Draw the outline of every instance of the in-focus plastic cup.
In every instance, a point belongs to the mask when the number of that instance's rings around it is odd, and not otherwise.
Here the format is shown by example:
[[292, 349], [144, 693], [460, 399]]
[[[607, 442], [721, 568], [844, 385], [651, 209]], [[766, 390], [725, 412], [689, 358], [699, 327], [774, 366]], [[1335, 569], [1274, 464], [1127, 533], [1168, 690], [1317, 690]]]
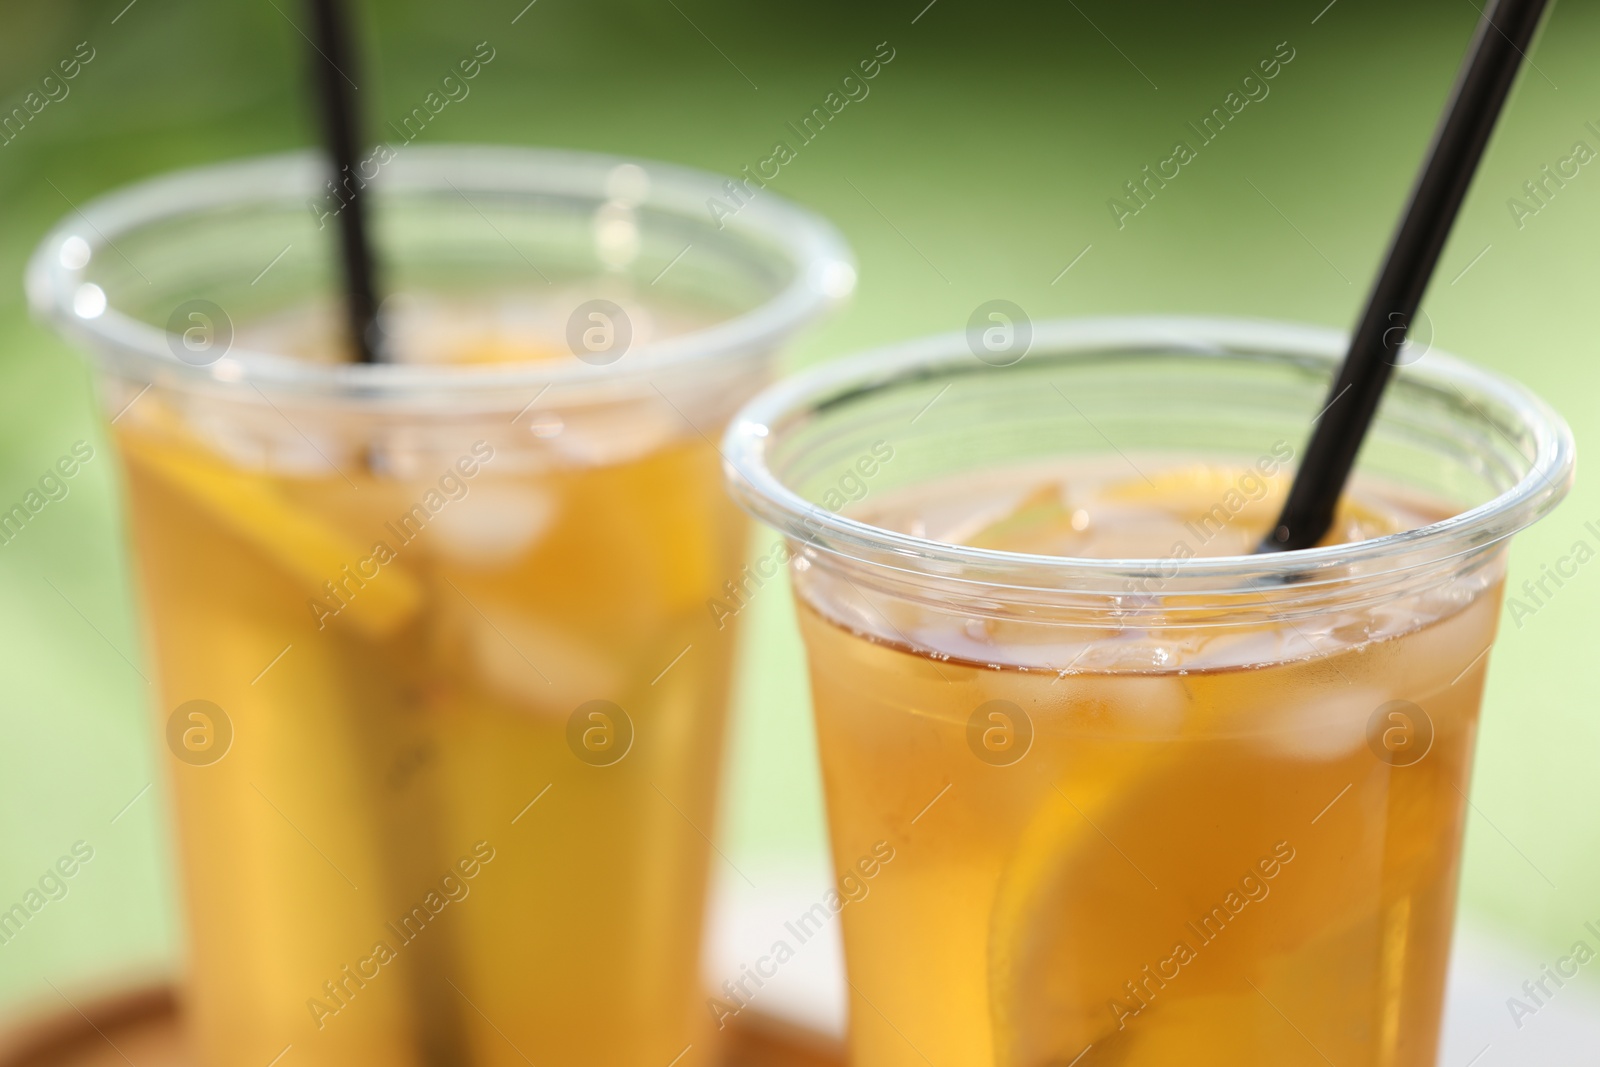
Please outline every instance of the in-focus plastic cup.
[[[1312, 328], [1204, 320], [1124, 319], [1039, 324], [1024, 358], [1002, 368], [963, 335], [936, 338], [823, 367], [769, 389], [739, 413], [725, 439], [729, 484], [745, 507], [786, 535], [807, 651], [835, 865], [852, 901], [841, 910], [850, 989], [852, 1062], [864, 1067], [933, 1063], [996, 1066], [1433, 1064], [1437, 1043], [1468, 782], [1483, 680], [1501, 599], [1507, 538], [1551, 509], [1569, 488], [1574, 444], [1561, 418], [1519, 386], [1433, 351], [1398, 373], [1361, 458], [1348, 522], [1380, 525], [1398, 513], [1424, 517], [1419, 528], [1287, 554], [1215, 556], [1215, 542], [1249, 546], [1267, 529], [1345, 342], [1337, 333]], [[1099, 538], [1094, 559], [999, 547], [1070, 542]]]
[[36, 252], [27, 278], [33, 307], [92, 354], [121, 459], [170, 768], [189, 931], [187, 1005], [203, 1063], [262, 1067], [292, 1044], [295, 1063], [340, 1065], [714, 1062], [698, 969], [733, 629], [706, 606], [743, 563], [745, 523], [722, 490], [716, 440], [732, 411], [768, 380], [781, 344], [852, 290], [853, 261], [834, 229], [768, 193], [719, 220], [705, 210], [721, 180], [670, 166], [522, 148], [414, 148], [387, 163], [369, 193], [387, 300], [380, 314], [391, 363], [343, 363], [331, 227], [341, 201], [312, 155], [265, 159], [166, 176], [103, 198], [67, 218]]

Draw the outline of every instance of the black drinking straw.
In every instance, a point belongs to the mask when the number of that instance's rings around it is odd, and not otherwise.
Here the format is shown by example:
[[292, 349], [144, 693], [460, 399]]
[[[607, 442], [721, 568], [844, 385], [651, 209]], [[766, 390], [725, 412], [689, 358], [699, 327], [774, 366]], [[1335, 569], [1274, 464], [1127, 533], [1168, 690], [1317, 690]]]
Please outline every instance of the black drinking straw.
[[334, 174], [335, 198], [343, 204], [337, 212], [348, 324], [352, 346], [361, 362], [378, 362], [381, 356], [376, 320], [377, 305], [374, 258], [368, 232], [365, 202], [357, 169], [358, 129], [354, 96], [356, 67], [340, 0], [310, 0], [317, 55], [310, 57], [318, 80], [317, 104], [321, 113], [324, 142]]
[[1390, 376], [1397, 363], [1409, 328], [1546, 4], [1546, 0], [1498, 0], [1485, 9], [1456, 84], [1341, 368], [1329, 391], [1277, 525], [1257, 550], [1266, 552], [1308, 548], [1318, 543], [1331, 525], [1337, 503]]

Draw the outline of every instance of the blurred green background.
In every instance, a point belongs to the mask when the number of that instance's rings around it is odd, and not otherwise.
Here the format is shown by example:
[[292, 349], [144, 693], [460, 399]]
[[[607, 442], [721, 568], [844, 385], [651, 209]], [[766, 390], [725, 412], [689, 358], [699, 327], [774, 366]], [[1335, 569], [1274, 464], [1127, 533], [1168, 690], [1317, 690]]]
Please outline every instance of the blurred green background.
[[[956, 0], [760, 5], [716, 0], [471, 0], [361, 4], [367, 59], [359, 96], [371, 124], [400, 120], [480, 41], [497, 58], [424, 132], [423, 140], [537, 143], [659, 158], [729, 174], [754, 161], [884, 41], [895, 59], [770, 187], [835, 219], [859, 253], [862, 279], [857, 302], [794, 350], [796, 367], [897, 338], [962, 328], [977, 303], [1005, 297], [1033, 316], [1165, 312], [1287, 319], [1348, 327], [1362, 299], [1479, 12], [1472, 0], [1210, 3], [1077, 1], [1062, 6]], [[0, 556], [0, 897], [8, 906], [80, 838], [96, 850], [69, 890], [0, 951], [0, 1005], [50, 996], [50, 986], [164, 967], [177, 945], [159, 763], [154, 757], [112, 465], [80, 359], [27, 316], [19, 282], [27, 254], [52, 221], [103, 190], [172, 168], [307, 145], [314, 129], [301, 94], [307, 20], [299, 0], [54, 0], [0, 3], [0, 115], [8, 113], [84, 40], [94, 53], [69, 89], [0, 147], [0, 503], [9, 508], [79, 438], [93, 443], [97, 458]], [[1600, 367], [1590, 315], [1600, 277], [1600, 166], [1587, 165], [1538, 206], [1521, 189], [1582, 142], [1600, 150], [1600, 9], [1572, 4], [1553, 11], [1498, 133], [1426, 303], [1436, 345], [1516, 376], [1556, 403], [1585, 444], [1600, 428]], [[1586, 568], [1520, 628], [1507, 615], [1493, 665], [1469, 830], [1463, 899], [1468, 913], [1553, 956], [1600, 916], [1600, 729], [1585, 668], [1600, 616], [1600, 568]], [[822, 861], [824, 839], [799, 652], [788, 601], [768, 594], [749, 611], [725, 838], [741, 868]], [[1145, 166], [1159, 160], [1283, 41], [1295, 57], [1214, 143], [1120, 230], [1106, 202]], [[1600, 498], [1582, 483], [1560, 513], [1516, 541], [1512, 585], [1562, 556], [1600, 514]], [[1540, 210], [1514, 217], [1512, 197]]]

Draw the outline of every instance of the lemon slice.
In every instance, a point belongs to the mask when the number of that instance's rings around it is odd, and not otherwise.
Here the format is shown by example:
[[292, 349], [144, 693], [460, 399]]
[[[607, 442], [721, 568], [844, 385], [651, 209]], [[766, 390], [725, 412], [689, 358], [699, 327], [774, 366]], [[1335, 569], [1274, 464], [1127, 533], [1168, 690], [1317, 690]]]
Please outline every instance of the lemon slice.
[[[1167, 781], [1189, 753], [1180, 737], [1194, 726], [1182, 720], [1194, 713], [1187, 683], [1175, 677], [1124, 677], [1101, 679], [1079, 676], [1061, 682], [1069, 687], [1067, 715], [1101, 724], [1109, 733], [1081, 739], [1077, 771], [1054, 783], [1018, 840], [997, 887], [990, 920], [989, 987], [997, 1067], [1045, 1067], [1069, 1063], [1090, 1045], [1101, 1047], [1120, 1034], [1109, 998], [1119, 994], [1132, 1003], [1122, 983], [1142, 979], [1141, 965], [1167, 956], [1184, 919], [1181, 897], [1159, 893], [1141, 870], [1101, 833], [1114, 817], [1151, 789], [1167, 790]], [[1105, 910], [1136, 906], [1144, 916], [1137, 925]]]
[[1388, 510], [1381, 510], [1370, 504], [1347, 496], [1340, 500], [1334, 519], [1318, 546], [1356, 542], [1398, 532], [1407, 525], [1399, 516]]
[[[1227, 1057], [1225, 1050], [1241, 1051], [1226, 1031], [1256, 1009], [1236, 996], [1250, 991], [1243, 978], [1263, 982], [1268, 961], [1297, 947], [1306, 931], [1322, 930], [1365, 902], [1318, 893], [1274, 897], [1287, 883], [1256, 880], [1259, 896], [1243, 895], [1241, 880], [1272, 847], [1268, 813], [1253, 810], [1241, 832], [1226, 834], [1217, 828], [1234, 796], [1227, 784], [1273, 758], [1244, 746], [1218, 747], [1212, 739], [1237, 732], [1240, 701], [1188, 676], [1071, 677], [1065, 714], [1077, 721], [1071, 766], [1044, 792], [1000, 876], [991, 910], [987, 967], [995, 1067], [1062, 1067], [1068, 1065], [1266, 1062], [1257, 1055]], [[1166, 1053], [1186, 1040], [1195, 1047], [1190, 1056], [1172, 1058]], [[1226, 1005], [1227, 1012], [1208, 1016], [1196, 1005]]]
[[518, 337], [486, 336], [461, 345], [449, 362], [461, 364], [494, 364], [544, 362], [572, 359], [571, 354], [553, 345]]
[[[262, 478], [227, 466], [192, 451], [130, 433], [122, 435], [122, 452], [128, 462], [184, 497], [216, 523], [251, 546], [267, 560], [320, 596], [325, 582], [339, 582], [343, 567], [353, 567], [370, 555], [367, 548], [284, 497]], [[380, 638], [395, 631], [418, 612], [424, 596], [420, 584], [395, 562], [389, 562], [350, 598], [343, 612], [366, 635]]]
[[1052, 949], [1064, 936], [1048, 904], [1052, 889], [1074, 866], [1088, 864], [1084, 857], [1096, 835], [1083, 808], [1097, 814], [1109, 803], [1111, 793], [1122, 785], [1109, 773], [1097, 781], [1093, 794], [1080, 793], [1076, 800], [1052, 794], [1031, 820], [1002, 876], [991, 915], [989, 962], [990, 1009], [998, 1067], [1041, 1067], [1056, 1061], [1065, 1062], [1106, 1036], [1109, 1020], [1103, 1011], [1073, 1014], [1069, 1009], [1082, 1000], [1069, 994], [1072, 983], [1061, 967], [1071, 968], [1070, 952], [1061, 953], [1066, 959], [1055, 961]]
[[[1149, 741], [1130, 730], [1075, 736], [1074, 768], [1043, 795], [1001, 872], [990, 914], [988, 971], [995, 1067], [1092, 1067], [1109, 1064], [1311, 1064], [1321, 1062], [1260, 998], [1290, 991], [1300, 1002], [1338, 1005], [1301, 1022], [1335, 1062], [1353, 1062], [1374, 1037], [1338, 1029], [1339, 1019], [1387, 1019], [1383, 1008], [1407, 995], [1408, 936], [1447, 938], [1452, 846], [1440, 830], [1459, 816], [1460, 801], [1448, 782], [1466, 763], [1461, 729], [1434, 742], [1441, 749], [1413, 766], [1390, 769], [1360, 753], [1284, 751], [1275, 732], [1261, 728], [1278, 694], [1296, 680], [1229, 672], [1165, 682], [1184, 685], [1186, 722], [1181, 732]], [[1338, 781], [1349, 781], [1341, 817], [1293, 841], [1273, 841], [1283, 824], [1280, 813], [1260, 798], [1294, 795], [1296, 781], [1312, 781], [1315, 796], [1339, 797]], [[1124, 677], [1077, 681], [1071, 703], [1100, 701], [1118, 715], [1133, 707], [1143, 719], [1160, 721], [1161, 694], [1127, 689], [1157, 681]], [[1319, 720], [1336, 712], [1357, 751], [1374, 693], [1359, 687], [1325, 693]], [[1411, 899], [1422, 914], [1446, 916], [1437, 931], [1410, 923]], [[1382, 806], [1380, 841], [1360, 828]], [[1312, 733], [1307, 724], [1290, 719], [1277, 732]], [[1430, 700], [1441, 725], [1459, 715]], [[1342, 670], [1358, 676], [1363, 666], [1347, 657]], [[1392, 1044], [1398, 1032], [1388, 1022], [1380, 1041]]]
[[[1284, 474], [1264, 475], [1251, 468], [1196, 464], [1158, 471], [1147, 479], [1137, 478], [1104, 487], [1099, 496], [1108, 501], [1140, 504], [1189, 520], [1200, 520], [1220, 509], [1227, 522], [1265, 523], [1275, 516], [1288, 489], [1289, 479]], [[1243, 483], [1251, 479], [1254, 491]]]
[[1027, 494], [1010, 512], [962, 540], [972, 547], [1044, 554], [1067, 554], [1074, 540], [1078, 540], [1083, 524], [1081, 519], [1074, 526], [1074, 510], [1066, 504], [1064, 487], [1057, 483], [1046, 483]]

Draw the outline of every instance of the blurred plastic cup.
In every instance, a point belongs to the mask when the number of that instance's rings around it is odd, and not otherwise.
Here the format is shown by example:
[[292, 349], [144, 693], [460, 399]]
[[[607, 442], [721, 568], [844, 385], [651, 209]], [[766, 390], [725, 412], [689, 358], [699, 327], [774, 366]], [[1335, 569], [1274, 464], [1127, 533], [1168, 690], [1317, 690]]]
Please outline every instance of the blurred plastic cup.
[[743, 562], [745, 524], [722, 493], [715, 441], [730, 413], [768, 379], [780, 345], [852, 290], [850, 253], [827, 223], [765, 192], [719, 220], [705, 206], [725, 185], [706, 173], [602, 157], [517, 148], [411, 148], [385, 165], [370, 194], [387, 298], [379, 315], [390, 363], [343, 363], [330, 228], [341, 201], [318, 158], [292, 155], [169, 175], [105, 197], [66, 219], [37, 250], [27, 277], [33, 307], [92, 354], [127, 480], [132, 531], [168, 747], [189, 928], [187, 1006], [204, 1063], [261, 1067], [292, 1043], [298, 1064], [631, 1063], [712, 1062], [697, 969], [732, 646], [731, 627], [707, 607]]

